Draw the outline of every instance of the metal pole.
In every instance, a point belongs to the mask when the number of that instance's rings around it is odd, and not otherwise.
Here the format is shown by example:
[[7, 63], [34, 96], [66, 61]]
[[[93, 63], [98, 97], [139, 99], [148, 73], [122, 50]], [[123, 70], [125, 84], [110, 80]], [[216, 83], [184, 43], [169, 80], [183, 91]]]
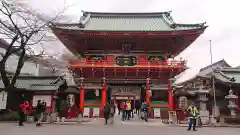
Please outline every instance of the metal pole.
[[213, 64], [212, 59], [212, 47], [211, 40], [209, 40], [210, 50], [210, 54], [211, 66]]
[[[217, 111], [216, 113], [217, 106], [216, 101], [216, 95], [215, 82], [215, 78], [212, 74], [212, 88], [213, 92], [214, 104], [214, 115], [216, 118], [217, 113], [216, 115]], [[213, 62], [211, 61], [213, 61], [212, 58], [212, 47], [211, 40], [209, 40], [210, 50], [211, 66]]]

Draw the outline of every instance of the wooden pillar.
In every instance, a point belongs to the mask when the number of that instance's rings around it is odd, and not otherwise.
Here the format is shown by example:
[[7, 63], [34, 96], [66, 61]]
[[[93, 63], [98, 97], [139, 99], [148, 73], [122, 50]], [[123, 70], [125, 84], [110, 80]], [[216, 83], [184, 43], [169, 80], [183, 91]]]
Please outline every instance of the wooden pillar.
[[104, 87], [102, 89], [102, 106], [104, 106], [106, 104], [107, 100], [107, 89], [108, 88]]
[[88, 56], [85, 56], [85, 63], [88, 64]]
[[172, 112], [174, 109], [173, 98], [172, 87], [172, 83], [170, 78], [168, 81], [168, 100], [169, 108]]
[[102, 97], [101, 101], [102, 100], [101, 104], [100, 113], [100, 117], [103, 118], [104, 116], [104, 107], [107, 101], [107, 89], [106, 82], [106, 78], [103, 78], [103, 86], [102, 91], [102, 95], [101, 99]]
[[164, 65], [167, 65], [168, 63], [168, 58], [165, 54], [164, 59]]
[[149, 105], [150, 105], [150, 92], [149, 94], [150, 88], [150, 78], [147, 78], [146, 81], [146, 104]]
[[85, 91], [84, 93], [85, 90], [83, 86], [83, 78], [80, 78], [81, 81], [80, 86], [81, 86], [80, 89], [80, 107], [79, 105], [80, 109], [80, 113], [81, 111], [83, 114], [84, 110], [84, 99], [85, 101], [84, 97]]
[[54, 93], [53, 95], [52, 93], [51, 98], [50, 111], [51, 114], [53, 111], [54, 98]]
[[106, 78], [103, 78], [103, 82], [102, 95], [102, 106], [104, 106], [106, 104], [107, 100], [107, 89], [106, 82]]
[[84, 88], [82, 86], [80, 89], [80, 112], [82, 112], [83, 114], [84, 110], [84, 93], [85, 95]]

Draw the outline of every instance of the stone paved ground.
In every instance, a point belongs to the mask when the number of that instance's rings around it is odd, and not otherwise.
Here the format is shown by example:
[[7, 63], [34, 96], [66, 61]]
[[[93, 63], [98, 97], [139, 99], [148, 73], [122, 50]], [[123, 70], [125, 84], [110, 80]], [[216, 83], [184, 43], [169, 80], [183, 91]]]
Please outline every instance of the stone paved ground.
[[37, 127], [33, 124], [25, 124], [25, 126], [24, 127], [20, 127], [16, 126], [16, 123], [1, 123], [0, 126], [0, 135], [130, 135], [128, 134], [135, 135], [155, 135], [153, 134], [160, 135], [193, 135], [191, 134], [198, 135], [239, 135], [240, 129], [238, 128], [204, 128], [198, 129], [198, 131], [197, 132], [191, 131], [186, 131], [186, 128], [180, 127], [158, 126], [130, 125], [132, 126], [130, 126], [122, 124], [110, 125], [98, 125], [87, 123], [89, 124], [77, 124], [59, 125], [55, 124], [47, 125], [48, 124], [41, 126], [43, 127]]
[[155, 135], [153, 134], [160, 135], [193, 135], [191, 134], [198, 135], [239, 135], [240, 128], [199, 128], [197, 132], [191, 131], [186, 131], [186, 127], [172, 127], [161, 123], [157, 120], [151, 120], [147, 123], [144, 122], [136, 118], [134, 120], [122, 122], [118, 116], [116, 116], [114, 125], [103, 125], [104, 119], [96, 119], [89, 122], [85, 122], [80, 124], [75, 122], [70, 122], [63, 124], [45, 124], [41, 127], [37, 127], [33, 124], [27, 124], [23, 127], [18, 127], [16, 123], [0, 123], [0, 135]]

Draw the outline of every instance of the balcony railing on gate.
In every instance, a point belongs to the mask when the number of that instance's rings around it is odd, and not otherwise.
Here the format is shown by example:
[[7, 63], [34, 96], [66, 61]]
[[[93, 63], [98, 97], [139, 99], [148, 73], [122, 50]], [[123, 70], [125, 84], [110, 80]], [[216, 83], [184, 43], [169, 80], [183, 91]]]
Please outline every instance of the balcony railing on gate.
[[135, 63], [118, 64], [120, 63], [116, 60], [109, 61], [105, 60], [97, 60], [99, 61], [93, 60], [87, 60], [89, 61], [81, 60], [74, 60], [76, 61], [71, 61], [69, 62], [70, 66], [77, 67], [90, 67], [88, 66], [97, 67], [121, 67], [125, 66], [132, 67], [164, 67], [176, 67], [174, 66], [180, 67], [184, 67], [186, 63], [184, 62], [186, 61], [178, 61], [174, 60], [165, 62], [155, 61], [138, 61]]

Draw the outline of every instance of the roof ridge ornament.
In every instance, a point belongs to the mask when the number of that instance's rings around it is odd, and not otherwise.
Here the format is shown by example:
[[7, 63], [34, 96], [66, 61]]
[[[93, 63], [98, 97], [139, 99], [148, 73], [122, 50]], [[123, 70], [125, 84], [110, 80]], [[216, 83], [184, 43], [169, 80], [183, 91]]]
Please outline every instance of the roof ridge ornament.
[[80, 22], [79, 20], [80, 26], [80, 28], [84, 28], [87, 22], [90, 20], [91, 14], [86, 12], [83, 12], [83, 16], [80, 17]]
[[171, 27], [175, 24], [175, 23], [171, 16], [170, 17], [170, 12], [167, 14], [162, 14], [162, 17], [165, 22]]
[[90, 14], [95, 17], [101, 17], [106, 16], [104, 17], [115, 16], [127, 16], [125, 17], [133, 16], [137, 16], [141, 17], [143, 16], [147, 16], [152, 17], [150, 16], [161, 17], [164, 13], [166, 16], [170, 16], [170, 15], [172, 11], [170, 10], [171, 11], [157, 12], [96, 12], [86, 11], [82, 10], [82, 13], [85, 14]]

